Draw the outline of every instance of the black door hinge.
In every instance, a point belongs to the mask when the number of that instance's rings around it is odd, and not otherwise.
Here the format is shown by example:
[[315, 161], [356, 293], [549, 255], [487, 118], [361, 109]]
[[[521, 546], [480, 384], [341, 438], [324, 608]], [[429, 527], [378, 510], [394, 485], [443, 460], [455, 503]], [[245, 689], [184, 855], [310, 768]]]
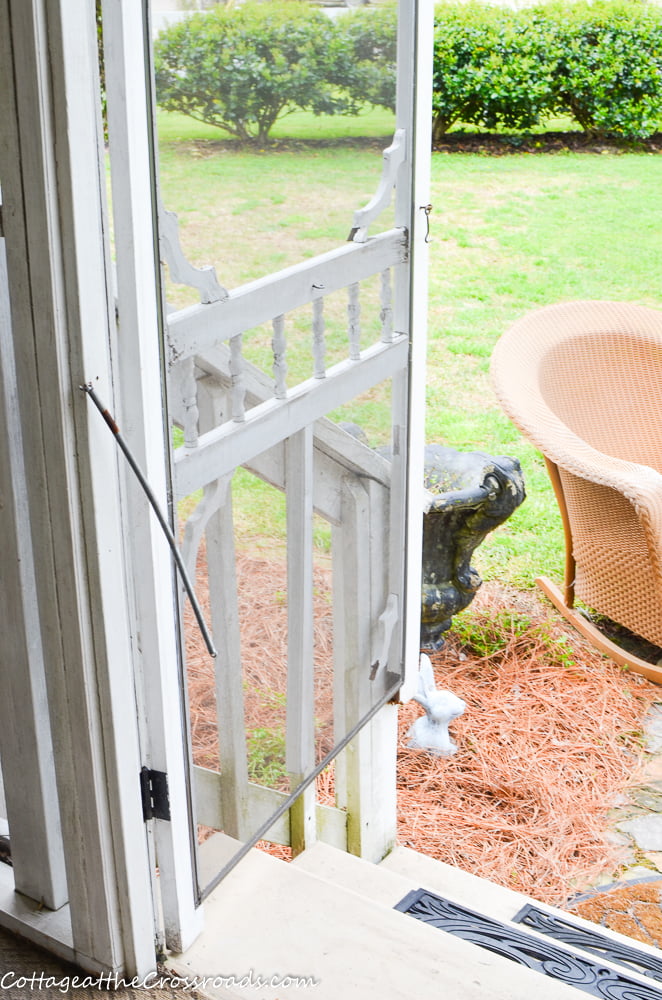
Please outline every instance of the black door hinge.
[[144, 821], [155, 819], [171, 820], [167, 775], [166, 772], [150, 769], [143, 765], [140, 774], [140, 782]]

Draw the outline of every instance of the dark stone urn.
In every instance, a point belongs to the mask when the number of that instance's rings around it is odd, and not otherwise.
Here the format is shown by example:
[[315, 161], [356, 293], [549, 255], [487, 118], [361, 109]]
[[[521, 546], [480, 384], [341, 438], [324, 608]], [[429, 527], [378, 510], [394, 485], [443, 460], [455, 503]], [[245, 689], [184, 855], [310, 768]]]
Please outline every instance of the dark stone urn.
[[470, 605], [482, 581], [478, 573], [470, 564], [473, 553], [491, 531], [506, 520], [525, 499], [524, 481], [519, 462], [511, 457], [493, 457], [480, 452], [461, 452], [439, 445], [428, 445], [425, 450], [425, 486], [434, 496], [424, 515], [423, 533], [421, 627], [421, 649], [438, 651], [443, 645], [443, 633], [450, 628], [452, 616]]

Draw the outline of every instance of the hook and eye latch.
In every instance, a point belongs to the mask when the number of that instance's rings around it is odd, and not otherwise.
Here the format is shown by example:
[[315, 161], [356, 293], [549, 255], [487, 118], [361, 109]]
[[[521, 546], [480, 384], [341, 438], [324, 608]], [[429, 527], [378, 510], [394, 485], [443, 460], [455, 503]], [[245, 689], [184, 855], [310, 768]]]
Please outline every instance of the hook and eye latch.
[[426, 205], [419, 206], [420, 210], [425, 213], [426, 221], [426, 228], [425, 243], [430, 243], [430, 215], [433, 209], [433, 204], [428, 204]]

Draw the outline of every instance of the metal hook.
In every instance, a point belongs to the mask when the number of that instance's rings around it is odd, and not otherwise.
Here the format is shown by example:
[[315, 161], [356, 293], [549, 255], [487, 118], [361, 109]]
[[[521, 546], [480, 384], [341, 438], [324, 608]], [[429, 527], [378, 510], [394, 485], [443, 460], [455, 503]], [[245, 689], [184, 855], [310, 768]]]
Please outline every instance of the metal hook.
[[426, 220], [426, 228], [425, 243], [430, 243], [430, 222], [429, 220], [431, 211], [433, 210], [433, 204], [427, 204], [419, 208], [425, 212]]

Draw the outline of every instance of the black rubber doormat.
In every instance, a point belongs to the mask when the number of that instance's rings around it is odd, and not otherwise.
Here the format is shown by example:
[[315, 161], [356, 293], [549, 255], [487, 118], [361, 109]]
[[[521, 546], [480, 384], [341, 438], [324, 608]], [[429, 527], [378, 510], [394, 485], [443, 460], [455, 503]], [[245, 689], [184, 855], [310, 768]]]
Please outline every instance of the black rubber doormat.
[[613, 1000], [662, 1000], [662, 989], [642, 983], [627, 974], [601, 964], [588, 955], [579, 955], [558, 943], [545, 940], [445, 899], [425, 889], [418, 889], [408, 893], [394, 908], [437, 928], [549, 977], [564, 982], [592, 996]]
[[532, 904], [527, 904], [513, 917], [514, 921], [565, 944], [572, 945], [585, 951], [626, 967], [658, 982], [662, 983], [662, 960], [635, 946], [622, 943], [614, 940], [600, 931], [588, 928], [565, 917], [560, 917]]

